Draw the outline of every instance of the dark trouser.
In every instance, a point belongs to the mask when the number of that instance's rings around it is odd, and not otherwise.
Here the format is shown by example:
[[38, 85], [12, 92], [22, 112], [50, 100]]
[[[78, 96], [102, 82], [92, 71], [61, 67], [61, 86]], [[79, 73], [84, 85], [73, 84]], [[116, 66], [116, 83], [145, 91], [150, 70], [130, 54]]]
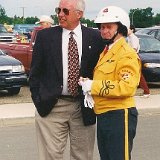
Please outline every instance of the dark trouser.
[[137, 110], [134, 106], [133, 108], [119, 110], [111, 111], [98, 115], [97, 116], [97, 133], [98, 147], [101, 159], [102, 160], [130, 160], [131, 158], [131, 152], [133, 144], [133, 140], [135, 136], [136, 132], [138, 114]]

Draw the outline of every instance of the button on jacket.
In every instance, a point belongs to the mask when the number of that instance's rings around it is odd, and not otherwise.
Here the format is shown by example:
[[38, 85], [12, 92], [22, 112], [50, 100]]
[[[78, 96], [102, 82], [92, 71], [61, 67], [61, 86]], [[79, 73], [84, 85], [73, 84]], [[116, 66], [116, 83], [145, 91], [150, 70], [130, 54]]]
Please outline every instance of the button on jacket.
[[94, 110], [96, 114], [100, 114], [111, 110], [123, 109], [133, 107], [135, 106], [135, 102], [133, 97], [136, 91], [136, 88], [139, 84], [140, 77], [141, 67], [140, 59], [139, 58], [135, 52], [127, 43], [125, 39], [126, 38], [121, 38], [121, 39], [114, 43], [110, 50], [105, 54], [102, 52], [100, 56], [99, 60], [94, 70], [93, 85], [92, 83], [91, 93], [94, 99], [95, 103], [95, 105]]

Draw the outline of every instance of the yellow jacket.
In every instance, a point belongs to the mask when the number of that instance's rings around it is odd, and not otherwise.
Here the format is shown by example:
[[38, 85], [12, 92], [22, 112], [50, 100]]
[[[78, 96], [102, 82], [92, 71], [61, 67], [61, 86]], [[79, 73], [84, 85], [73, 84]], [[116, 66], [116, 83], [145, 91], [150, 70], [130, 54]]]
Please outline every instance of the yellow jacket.
[[135, 94], [137, 87], [139, 83], [141, 71], [141, 63], [139, 58], [137, 54], [127, 43], [125, 39], [126, 38], [121, 38], [116, 42], [106, 54], [105, 55], [103, 51], [101, 54], [99, 60], [94, 70], [94, 74], [93, 81], [91, 89], [91, 94], [94, 98], [95, 104], [94, 110], [96, 114], [100, 114], [111, 110], [123, 109], [133, 107], [135, 106], [135, 102], [133, 97]]

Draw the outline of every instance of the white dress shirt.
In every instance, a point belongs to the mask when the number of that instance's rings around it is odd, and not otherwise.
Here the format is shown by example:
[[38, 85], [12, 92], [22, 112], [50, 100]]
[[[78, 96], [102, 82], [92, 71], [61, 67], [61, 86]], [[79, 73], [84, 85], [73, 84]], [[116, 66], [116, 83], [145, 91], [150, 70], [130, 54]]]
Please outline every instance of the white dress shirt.
[[[70, 35], [71, 30], [69, 30], [63, 28], [62, 39], [62, 56], [63, 62], [62, 60], [63, 64], [63, 86], [62, 95], [70, 95], [68, 91], [68, 86], [67, 88], [68, 84], [68, 46]], [[74, 33], [74, 35], [73, 36], [77, 43], [79, 56], [79, 64], [81, 63], [82, 49], [82, 33], [81, 27], [80, 23], [74, 30], [72, 30]]]

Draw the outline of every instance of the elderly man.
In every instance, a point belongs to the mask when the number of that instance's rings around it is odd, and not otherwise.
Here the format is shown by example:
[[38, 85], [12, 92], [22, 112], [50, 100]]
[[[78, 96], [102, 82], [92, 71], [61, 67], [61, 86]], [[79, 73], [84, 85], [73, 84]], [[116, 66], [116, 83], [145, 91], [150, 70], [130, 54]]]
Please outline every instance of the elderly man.
[[95, 115], [92, 109], [84, 107], [82, 90], [78, 85], [78, 81], [80, 76], [92, 78], [93, 76], [93, 69], [98, 61], [99, 55], [104, 47], [102, 41], [100, 34], [98, 31], [84, 26], [80, 24], [80, 20], [83, 16], [85, 5], [84, 0], [60, 0], [59, 5], [55, 10], [57, 14], [59, 22], [59, 26], [51, 27], [38, 32], [36, 41], [34, 47], [30, 75], [30, 88], [33, 100], [38, 112], [35, 117], [36, 131], [38, 140], [39, 160], [62, 160], [67, 141], [68, 135], [70, 140], [70, 160], [93, 160], [93, 155], [95, 136]]

